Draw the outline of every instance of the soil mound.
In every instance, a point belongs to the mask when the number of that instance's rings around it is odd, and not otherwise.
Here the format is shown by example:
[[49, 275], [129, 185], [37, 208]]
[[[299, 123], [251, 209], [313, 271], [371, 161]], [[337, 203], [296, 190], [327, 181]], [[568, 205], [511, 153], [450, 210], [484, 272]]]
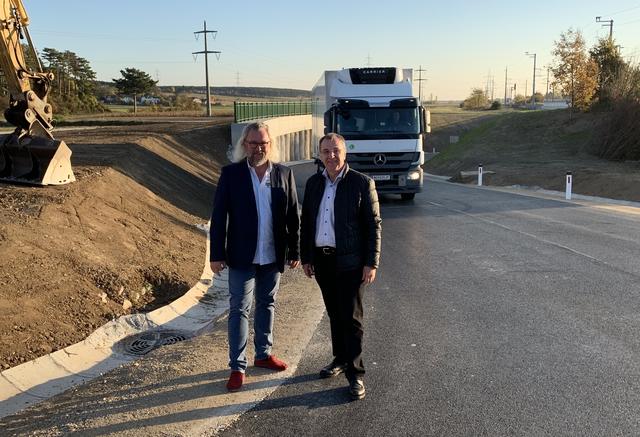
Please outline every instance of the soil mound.
[[78, 182], [58, 187], [0, 186], [0, 309], [0, 368], [8, 368], [79, 341], [105, 322], [126, 313], [151, 310], [181, 296], [200, 276], [205, 254], [205, 234], [195, 226], [208, 220], [215, 185], [221, 166], [225, 164], [227, 146], [230, 142], [228, 119], [215, 124], [197, 121], [166, 123], [57, 132], [73, 151], [72, 161]]

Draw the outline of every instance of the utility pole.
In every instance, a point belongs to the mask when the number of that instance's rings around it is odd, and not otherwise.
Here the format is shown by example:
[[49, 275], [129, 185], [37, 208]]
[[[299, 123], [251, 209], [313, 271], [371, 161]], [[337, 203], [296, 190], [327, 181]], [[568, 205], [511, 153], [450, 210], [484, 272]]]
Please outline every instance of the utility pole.
[[489, 99], [490, 93], [491, 92], [492, 92], [490, 87], [493, 79], [493, 77], [490, 70], [489, 69], [487, 77], [486, 75], [485, 77], [486, 81], [485, 84], [484, 93], [486, 98]]
[[239, 87], [240, 85], [240, 73], [238, 72], [236, 72], [236, 86]]
[[495, 78], [496, 77], [492, 76], [491, 81], [491, 102], [495, 101], [494, 100], [495, 82]]
[[215, 36], [217, 33], [217, 31], [213, 31], [207, 30], [206, 23], [206, 19], [204, 22], [204, 27], [202, 31], [193, 32], [197, 40], [198, 34], [204, 34], [204, 51], [195, 52], [191, 53], [195, 55], [200, 54], [205, 54], [205, 68], [206, 84], [207, 106], [207, 117], [211, 117], [211, 92], [209, 83], [208, 60], [208, 54], [211, 53], [215, 54], [217, 59], [219, 58], [221, 51], [209, 51], [207, 45], [207, 34], [212, 33], [215, 40]]
[[366, 64], [369, 68], [371, 65], [371, 58], [370, 54], [368, 54], [366, 60], [367, 64]]
[[505, 67], [505, 74], [504, 93], [504, 100], [503, 104], [506, 105], [507, 103], [507, 90], [508, 72], [508, 67]]
[[602, 24], [602, 27], [609, 27], [609, 40], [611, 43], [612, 39], [612, 32], [614, 19], [608, 20], [601, 20], [601, 17], [599, 16], [597, 17], [596, 18], [596, 22], [599, 23], [608, 23], [606, 24]]
[[547, 66], [547, 73], [546, 88], [545, 101], [549, 93], [549, 78], [550, 66]]
[[421, 64], [418, 70], [416, 70], [419, 74], [419, 78], [417, 79], [419, 87], [419, 100], [421, 105], [422, 103], [422, 97], [421, 99], [422, 91], [422, 82], [426, 80], [426, 77], [424, 80], [422, 77], [422, 73], [423, 71], [427, 72], [426, 71], [424, 68], [423, 70]]
[[535, 86], [536, 66], [536, 53], [533, 53], [525, 52], [525, 56], [526, 55], [530, 57], [533, 57], [534, 62], [533, 65], [533, 75], [532, 94], [532, 99], [531, 101], [532, 105], [535, 105]]

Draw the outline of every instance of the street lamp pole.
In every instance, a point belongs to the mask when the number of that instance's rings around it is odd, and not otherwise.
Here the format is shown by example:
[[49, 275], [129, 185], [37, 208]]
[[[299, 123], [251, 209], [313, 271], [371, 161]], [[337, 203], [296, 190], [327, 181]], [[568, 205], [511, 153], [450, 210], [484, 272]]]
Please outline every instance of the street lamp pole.
[[603, 27], [609, 27], [609, 40], [611, 43], [612, 39], [612, 32], [614, 19], [608, 20], [602, 20], [600, 16], [599, 16], [597, 17], [596, 18], [596, 23], [605, 23], [607, 24], [602, 24]]
[[533, 63], [533, 78], [532, 93], [532, 97], [531, 101], [532, 105], [535, 105], [535, 89], [536, 69], [536, 57], [537, 57], [536, 53], [533, 53], [525, 52], [525, 56], [526, 55], [533, 58], [534, 62]]

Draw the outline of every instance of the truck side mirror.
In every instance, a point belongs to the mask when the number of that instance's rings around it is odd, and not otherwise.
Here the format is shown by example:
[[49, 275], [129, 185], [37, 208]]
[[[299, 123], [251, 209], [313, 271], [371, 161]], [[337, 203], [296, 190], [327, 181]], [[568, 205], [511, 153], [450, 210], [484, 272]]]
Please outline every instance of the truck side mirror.
[[326, 134], [334, 131], [333, 126], [333, 108], [331, 108], [324, 113], [324, 134]]
[[430, 120], [430, 111], [426, 110], [424, 107], [420, 106], [421, 126], [421, 133], [430, 133], [431, 131]]

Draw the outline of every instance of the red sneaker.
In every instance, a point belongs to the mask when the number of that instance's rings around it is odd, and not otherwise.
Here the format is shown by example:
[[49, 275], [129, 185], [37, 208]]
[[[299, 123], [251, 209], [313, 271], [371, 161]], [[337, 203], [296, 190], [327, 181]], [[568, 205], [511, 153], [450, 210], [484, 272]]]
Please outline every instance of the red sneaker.
[[265, 368], [277, 371], [284, 371], [288, 367], [286, 363], [278, 359], [274, 355], [270, 355], [265, 359], [258, 359], [254, 360], [254, 366], [257, 367]]
[[232, 371], [226, 386], [228, 390], [232, 392], [238, 390], [242, 387], [245, 377], [244, 373], [240, 371]]

